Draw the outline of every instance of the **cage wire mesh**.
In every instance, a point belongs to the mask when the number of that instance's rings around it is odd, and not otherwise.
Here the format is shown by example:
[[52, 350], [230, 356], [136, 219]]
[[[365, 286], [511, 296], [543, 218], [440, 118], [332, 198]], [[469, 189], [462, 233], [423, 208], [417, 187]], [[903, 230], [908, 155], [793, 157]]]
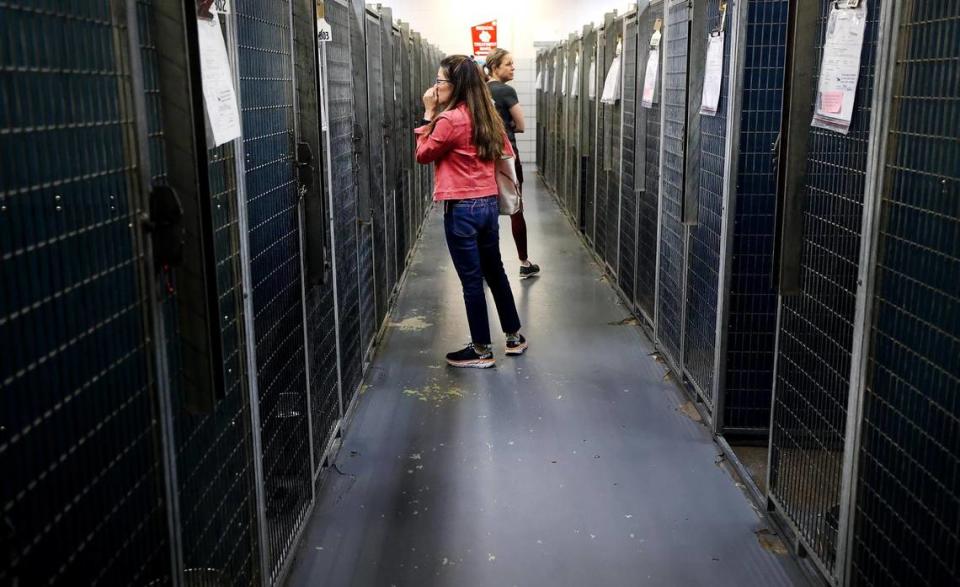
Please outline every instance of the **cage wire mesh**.
[[872, 318], [868, 321], [870, 338], [857, 483], [851, 581], [855, 585], [947, 585], [957, 581], [960, 546], [960, 326], [960, 146], [960, 109], [956, 81], [960, 72], [960, 6], [953, 1], [909, 1], [902, 4], [895, 59], [888, 148], [885, 157]]
[[620, 136], [622, 143], [619, 160], [621, 168], [620, 195], [620, 219], [618, 255], [618, 283], [625, 300], [632, 303], [634, 296], [635, 273], [637, 250], [636, 244], [637, 206], [636, 175], [635, 162], [637, 111], [637, 74], [638, 24], [637, 15], [625, 18], [625, 29], [623, 45], [623, 75], [621, 105], [622, 125]]
[[[412, 105], [411, 110], [412, 115], [416, 116], [422, 108], [422, 101], [419, 95], [426, 87], [421, 64], [421, 45], [419, 33], [413, 32], [411, 36], [411, 43], [409, 56], [412, 79], [412, 91], [409, 97]], [[410, 205], [410, 230], [412, 239], [416, 239], [417, 229], [417, 220], [419, 216], [420, 202], [423, 196], [423, 175], [430, 171], [426, 166], [414, 163], [413, 168], [413, 187]], [[411, 250], [414, 243], [410, 241]]]
[[[699, 150], [690, 152], [690, 156], [699, 159], [698, 223], [689, 228], [686, 274], [687, 301], [684, 307], [685, 324], [684, 367], [689, 378], [703, 402], [712, 410], [719, 282], [721, 229], [724, 206], [724, 198], [727, 124], [726, 112], [729, 88], [729, 67], [732, 42], [727, 32], [737, 25], [731, 9], [725, 20], [721, 89], [717, 111], [714, 116], [700, 115], [700, 133]], [[706, 37], [721, 26], [720, 0], [708, 0], [706, 4], [706, 16], [703, 29], [692, 32]], [[691, 108], [699, 109], [700, 104], [691, 104]], [[698, 60], [702, 56], [691, 56]]]
[[552, 123], [555, 129], [555, 157], [556, 163], [554, 177], [554, 190], [556, 198], [562, 204], [566, 202], [567, 193], [565, 177], [567, 171], [565, 163], [567, 149], [566, 104], [567, 89], [565, 84], [569, 83], [569, 73], [567, 65], [567, 44], [564, 42], [559, 45], [556, 52], [557, 66], [557, 73], [555, 103], [553, 114], [554, 119]]
[[155, 375], [151, 370], [153, 350], [145, 320], [149, 293], [143, 288], [144, 251], [139, 247], [136, 227], [145, 201], [137, 185], [138, 166], [129, 52], [128, 23], [106, 3], [76, 2], [41, 12], [28, 5], [6, 4], [0, 7], [0, 31], [7, 44], [0, 57], [3, 102], [17, 107], [0, 109], [0, 155], [5, 169], [0, 179], [0, 331], [0, 408], [5, 420], [0, 437], [0, 463], [5, 481], [0, 485], [6, 553], [0, 579], [3, 584], [128, 584], [170, 579], [170, 554], [162, 466], [158, 458], [159, 424], [155, 416]]
[[306, 395], [304, 334], [298, 188], [293, 171], [294, 93], [293, 78], [291, 8], [288, 2], [264, 4], [250, 0], [240, 0], [235, 4], [237, 26], [241, 113], [244, 131], [246, 205], [248, 221], [247, 238], [249, 242], [253, 316], [257, 369], [267, 530], [271, 580], [276, 580], [313, 499]]
[[[603, 157], [606, 205], [602, 208], [606, 210], [604, 232], [606, 241], [603, 247], [603, 258], [613, 277], [613, 284], [617, 284], [618, 272], [621, 202], [621, 176], [620, 172], [621, 152], [621, 123], [624, 89], [621, 82], [620, 94], [615, 103], [604, 105], [603, 126], [604, 153]], [[612, 66], [618, 45], [621, 45], [620, 66], [621, 77], [623, 72], [624, 46], [625, 40], [623, 34], [625, 17], [621, 16], [613, 21], [607, 33], [606, 40], [605, 62], [604, 75]]]
[[208, 174], [214, 206], [214, 239], [217, 263], [217, 292], [219, 303], [220, 328], [224, 351], [225, 395], [216, 404], [212, 413], [198, 414], [186, 411], [176, 385], [180, 353], [177, 313], [172, 299], [164, 305], [171, 382], [175, 384], [171, 394], [177, 455], [176, 459], [180, 518], [180, 533], [185, 569], [203, 578], [196, 582], [203, 585], [238, 584], [256, 584], [260, 579], [260, 544], [257, 532], [255, 487], [247, 368], [242, 292], [235, 150], [232, 143], [208, 151]]
[[382, 101], [384, 133], [383, 151], [384, 155], [384, 210], [385, 249], [383, 259], [385, 266], [384, 300], [385, 304], [383, 312], [385, 316], [397, 284], [400, 271], [397, 261], [397, 207], [396, 200], [399, 187], [398, 174], [398, 150], [402, 135], [408, 130], [399, 127], [396, 109], [398, 95], [395, 84], [396, 75], [395, 46], [394, 32], [391, 11], [386, 8], [380, 8], [380, 33], [382, 68]]
[[565, 46], [564, 57], [565, 61], [566, 77], [564, 87], [564, 97], [563, 134], [565, 145], [563, 153], [563, 192], [562, 205], [568, 214], [572, 213], [577, 169], [576, 163], [576, 151], [577, 137], [575, 125], [577, 119], [576, 100], [573, 96], [573, 78], [576, 65], [577, 40], [571, 35]]
[[555, 184], [554, 180], [555, 154], [555, 130], [554, 126], [555, 96], [555, 69], [556, 49], [549, 49], [545, 56], [545, 74], [544, 83], [545, 87], [544, 96], [544, 109], [542, 113], [538, 112], [538, 118], [544, 120], [545, 150], [545, 163], [543, 167], [543, 179], [548, 188], [553, 189]]
[[639, 182], [639, 174], [643, 174], [644, 189], [637, 195], [637, 232], [636, 281], [635, 294], [636, 304], [648, 322], [652, 324], [655, 313], [655, 291], [657, 280], [656, 269], [658, 249], [658, 220], [660, 171], [660, 141], [663, 63], [663, 44], [651, 49], [650, 41], [657, 19], [663, 19], [664, 2], [654, 2], [640, 15], [638, 25], [638, 66], [637, 81], [642, 85], [645, 78], [650, 51], [657, 51], [660, 63], [653, 102], [650, 108], [637, 106], [637, 150], [644, 149], [643, 168], [634, 170]]
[[777, 296], [771, 282], [774, 243], [776, 196], [776, 180], [772, 149], [779, 133], [781, 125], [788, 0], [758, 0], [746, 5], [746, 32], [743, 68], [736, 199], [733, 225], [732, 256], [729, 261], [730, 283], [728, 293], [726, 361], [722, 427], [728, 431], [765, 429], [769, 428], [776, 324]]
[[609, 113], [608, 107], [600, 102], [602, 95], [605, 78], [613, 55], [608, 55], [608, 38], [612, 33], [613, 23], [608, 17], [608, 21], [599, 32], [597, 40], [598, 52], [597, 60], [596, 105], [596, 126], [595, 175], [594, 212], [594, 237], [593, 244], [594, 250], [601, 259], [605, 259], [605, 251], [607, 243], [608, 198], [607, 191], [608, 186], [607, 177], [608, 160], [609, 154], [607, 136], [609, 131], [608, 124]]
[[[354, 175], [354, 154], [353, 137], [355, 121], [351, 37], [345, 34], [334, 36], [326, 47], [331, 171], [330, 181], [333, 193], [335, 228], [335, 247], [337, 279], [337, 309], [340, 325], [340, 358], [344, 408], [347, 404], [347, 391], [359, 385], [361, 361], [357, 256], [356, 187]], [[325, 7], [325, 18], [335, 30], [349, 31], [350, 8], [341, 0], [327, 0]]]
[[682, 222], [682, 202], [684, 197], [685, 169], [685, 142], [687, 111], [687, 67], [689, 43], [689, 8], [686, 1], [669, 3], [668, 10], [663, 94], [664, 124], [662, 131], [663, 150], [660, 225], [661, 223], [658, 283], [658, 318], [657, 337], [663, 351], [674, 368], [679, 372], [682, 361], [684, 267], [686, 235], [686, 228]]
[[[211, 413], [191, 413], [183, 404], [180, 383], [181, 354], [175, 273], [165, 275], [168, 285], [161, 307], [166, 349], [176, 456], [179, 532], [185, 577], [197, 585], [258, 584], [261, 576], [253, 462], [254, 458], [246, 356], [248, 342], [245, 337], [242, 295], [239, 218], [237, 192], [237, 164], [233, 142], [207, 151], [207, 174], [214, 206], [213, 225], [220, 335], [223, 342], [225, 387], [224, 394]], [[151, 169], [163, 158], [159, 88], [157, 84], [157, 100], [147, 102], [150, 136], [157, 146], [151, 149]], [[140, 40], [146, 52], [157, 52], [149, 32], [152, 15], [144, 14]], [[157, 79], [156, 60], [144, 58], [144, 79]], [[140, 1], [142, 14], [152, 9], [152, 3]], [[154, 184], [164, 181], [154, 174]], [[152, 84], [145, 85], [149, 97]]]
[[[322, 280], [315, 279], [307, 283], [305, 294], [305, 307], [308, 344], [310, 410], [312, 422], [313, 464], [314, 475], [318, 477], [324, 455], [340, 412], [338, 389], [335, 317], [332, 280], [328, 277]], [[320, 172], [325, 161], [321, 135], [321, 111], [319, 90], [317, 84], [318, 53], [314, 38], [314, 0], [295, 0], [292, 4], [294, 21], [295, 57], [300, 141], [311, 146], [314, 185], [303, 197], [319, 200], [316, 205], [323, 211], [324, 227], [316, 238], [311, 239], [309, 233], [304, 235], [305, 246], [322, 246], [326, 255], [330, 255], [329, 229], [325, 213], [328, 207], [326, 185], [330, 178]], [[306, 250], [306, 255], [322, 253]], [[314, 225], [307, 230], [320, 228]]]
[[544, 147], [542, 113], [544, 112], [543, 97], [543, 80], [545, 75], [543, 61], [543, 50], [537, 50], [535, 61], [535, 74], [536, 78], [535, 93], [535, 110], [537, 115], [535, 122], [536, 142], [535, 149], [538, 174], [542, 173], [542, 165], [544, 161]]
[[585, 81], [581, 93], [584, 103], [583, 110], [584, 116], [581, 128], [581, 134], [583, 178], [583, 216], [581, 223], [586, 239], [591, 244], [595, 242], [596, 180], [597, 153], [596, 148], [597, 127], [596, 122], [598, 99], [596, 92], [591, 95], [590, 88], [596, 88], [597, 80], [597, 48], [598, 30], [592, 27], [584, 38], [584, 54], [582, 75]]
[[[418, 33], [411, 33], [411, 42], [410, 64], [412, 75], [412, 92], [410, 98], [412, 104], [411, 111], [415, 117], [422, 106], [422, 102], [417, 94], [424, 88], [423, 84], [422, 71], [420, 65], [420, 46]], [[414, 180], [412, 196], [410, 203], [410, 227], [412, 240], [410, 244], [412, 251], [417, 233], [417, 219], [419, 212], [423, 189], [423, 181], [422, 176], [429, 171], [425, 166], [415, 163], [413, 167], [414, 171]]]
[[578, 113], [577, 131], [578, 135], [577, 141], [579, 146], [577, 164], [579, 168], [576, 198], [576, 207], [577, 227], [586, 236], [588, 232], [588, 222], [592, 214], [592, 204], [591, 195], [593, 180], [592, 160], [593, 142], [592, 100], [589, 95], [591, 65], [594, 59], [595, 47], [592, 40], [595, 34], [594, 30], [591, 26], [584, 29], [583, 35], [580, 41], [580, 51]]
[[[355, 117], [354, 122], [354, 171], [357, 193], [356, 205], [357, 233], [358, 292], [359, 300], [360, 372], [376, 331], [374, 259], [374, 227], [373, 208], [376, 197], [371, 177], [371, 170], [374, 165], [371, 148], [374, 137], [369, 125], [370, 106], [368, 92], [367, 67], [369, 46], [366, 41], [366, 11], [363, 0], [350, 0], [350, 27]], [[356, 384], [343, 389], [345, 406], [349, 405], [356, 390]]]
[[[418, 63], [420, 75], [420, 85], [418, 89], [417, 96], [418, 100], [425, 89], [433, 85], [436, 74], [438, 68], [432, 66], [428, 58], [429, 49], [427, 41], [419, 36], [420, 43], [418, 57]], [[427, 166], [421, 166], [421, 179], [419, 197], [417, 201], [415, 224], [418, 232], [426, 210], [427, 201], [432, 196], [432, 184], [433, 170]], [[418, 105], [418, 111], [422, 109], [422, 105]]]
[[565, 134], [568, 143], [564, 165], [566, 176], [566, 188], [565, 207], [568, 214], [576, 221], [578, 214], [578, 193], [580, 181], [579, 148], [579, 127], [580, 117], [579, 108], [580, 104], [579, 91], [575, 97], [574, 86], [579, 81], [573, 78], [579, 75], [581, 43], [580, 39], [572, 37], [568, 44], [567, 58], [568, 74], [566, 93], [567, 98], [566, 113]]
[[397, 265], [403, 266], [407, 257], [410, 237], [409, 206], [411, 187], [413, 137], [404, 132], [414, 124], [410, 110], [409, 39], [405, 25], [398, 25], [394, 32], [395, 48], [395, 84], [397, 95], [398, 136], [400, 140], [398, 152], [399, 158], [398, 162], [399, 184], [397, 199]]
[[[840, 492], [853, 336], [866, 164], [868, 148], [880, 1], [867, 3], [868, 18], [854, 113], [850, 133], [846, 136], [824, 129], [811, 128], [807, 165], [799, 294], [781, 297], [781, 316], [771, 437], [770, 492], [809, 549], [829, 571], [835, 574]], [[827, 18], [835, 2], [820, 1], [819, 38], [815, 63], [819, 69]]]
[[365, 13], [366, 36], [366, 71], [369, 82], [367, 86], [369, 107], [368, 131], [369, 135], [370, 162], [369, 173], [373, 244], [372, 250], [374, 311], [371, 320], [371, 326], [376, 333], [386, 314], [387, 302], [389, 298], [387, 291], [387, 239], [384, 185], [384, 144], [384, 111], [382, 107], [384, 95], [384, 73], [379, 16], [369, 12]]

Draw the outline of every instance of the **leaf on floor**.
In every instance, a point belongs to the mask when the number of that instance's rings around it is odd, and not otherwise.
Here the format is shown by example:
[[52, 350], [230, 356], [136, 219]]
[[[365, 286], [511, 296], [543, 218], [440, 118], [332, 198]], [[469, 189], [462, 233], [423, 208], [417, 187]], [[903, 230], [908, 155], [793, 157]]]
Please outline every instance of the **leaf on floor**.
[[634, 326], [640, 324], [637, 318], [633, 316], [629, 316], [619, 321], [609, 322], [608, 321], [608, 325], [617, 326]]
[[789, 550], [781, 538], [775, 533], [768, 529], [764, 528], [755, 532], [759, 543], [762, 548], [767, 551], [777, 555], [785, 556], [789, 554]]
[[687, 401], [676, 409], [684, 414], [693, 421], [698, 423], [702, 423], [702, 417], [699, 412], [691, 401]]

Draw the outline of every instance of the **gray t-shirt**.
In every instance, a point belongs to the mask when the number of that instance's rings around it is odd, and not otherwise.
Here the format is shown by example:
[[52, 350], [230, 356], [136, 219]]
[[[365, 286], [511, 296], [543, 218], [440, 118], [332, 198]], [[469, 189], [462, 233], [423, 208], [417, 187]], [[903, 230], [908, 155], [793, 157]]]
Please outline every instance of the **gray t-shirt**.
[[520, 103], [515, 89], [507, 84], [499, 81], [490, 81], [488, 85], [495, 103], [495, 106], [503, 121], [508, 137], [515, 152], [517, 152], [517, 147], [514, 129], [514, 123], [513, 118], [509, 111], [513, 106]]

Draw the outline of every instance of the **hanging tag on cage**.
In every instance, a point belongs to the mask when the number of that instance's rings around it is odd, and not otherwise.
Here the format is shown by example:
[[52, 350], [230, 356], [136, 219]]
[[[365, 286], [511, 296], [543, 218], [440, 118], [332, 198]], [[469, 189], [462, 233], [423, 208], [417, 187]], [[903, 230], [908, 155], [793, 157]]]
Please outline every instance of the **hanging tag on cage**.
[[861, 71], [861, 58], [865, 37], [867, 13], [867, 2], [861, 0], [857, 9], [843, 9], [835, 7], [830, 13], [822, 52], [814, 114], [812, 126], [835, 131], [845, 135], [849, 133], [855, 110], [856, 95]]
[[230, 0], [214, 0], [215, 7], [216, 6], [217, 13], [226, 15], [231, 13], [231, 4]]
[[332, 26], [322, 17], [317, 20], [317, 40], [321, 43], [327, 43], [332, 41]]
[[651, 36], [650, 42], [649, 46], [654, 49], [658, 49], [662, 38], [662, 19], [658, 18], [655, 23], [654, 28], [654, 32]]

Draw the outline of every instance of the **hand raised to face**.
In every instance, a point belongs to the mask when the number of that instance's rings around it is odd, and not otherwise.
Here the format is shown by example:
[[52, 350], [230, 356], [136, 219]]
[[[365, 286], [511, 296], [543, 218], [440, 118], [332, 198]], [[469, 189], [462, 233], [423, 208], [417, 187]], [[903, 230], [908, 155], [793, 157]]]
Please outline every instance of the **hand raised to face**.
[[428, 112], [435, 112], [439, 104], [438, 88], [436, 84], [427, 89], [422, 98], [425, 109]]

